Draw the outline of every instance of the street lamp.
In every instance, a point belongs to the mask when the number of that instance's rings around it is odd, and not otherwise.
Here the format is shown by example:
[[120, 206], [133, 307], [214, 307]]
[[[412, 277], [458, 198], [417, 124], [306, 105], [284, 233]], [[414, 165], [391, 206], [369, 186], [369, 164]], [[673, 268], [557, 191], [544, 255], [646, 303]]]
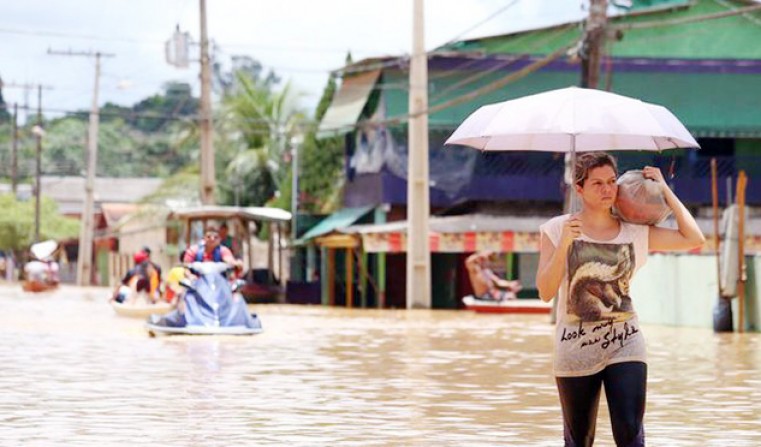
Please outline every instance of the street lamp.
[[40, 211], [41, 189], [41, 162], [42, 140], [46, 133], [40, 124], [34, 125], [31, 132], [36, 138], [36, 154], [35, 161], [36, 159], [35, 174], [35, 213], [34, 242], [36, 243], [40, 241]]
[[297, 259], [295, 245], [297, 238], [297, 226], [299, 186], [298, 180], [299, 172], [299, 148], [302, 144], [304, 140], [303, 135], [298, 134], [291, 137], [290, 141], [292, 157], [291, 158], [292, 183], [291, 200], [291, 210], [292, 214], [291, 229], [291, 278], [294, 279], [299, 277], [297, 270], [296, 259]]

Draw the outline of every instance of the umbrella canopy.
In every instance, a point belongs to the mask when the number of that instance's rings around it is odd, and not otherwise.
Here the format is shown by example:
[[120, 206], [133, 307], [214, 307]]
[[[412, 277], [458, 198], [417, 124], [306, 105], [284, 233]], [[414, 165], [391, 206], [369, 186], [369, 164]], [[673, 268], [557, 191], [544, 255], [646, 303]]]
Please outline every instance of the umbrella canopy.
[[483, 106], [470, 115], [447, 140], [446, 144], [464, 145], [487, 151], [525, 151], [570, 152], [621, 150], [651, 150], [656, 151], [675, 148], [699, 148], [698, 144], [680, 121], [665, 107], [648, 103], [632, 98], [599, 90], [570, 87], [527, 96], [499, 103]]
[[50, 259], [57, 249], [59, 244], [53, 240], [48, 240], [31, 245], [30, 250], [33, 256], [37, 259], [44, 261]]

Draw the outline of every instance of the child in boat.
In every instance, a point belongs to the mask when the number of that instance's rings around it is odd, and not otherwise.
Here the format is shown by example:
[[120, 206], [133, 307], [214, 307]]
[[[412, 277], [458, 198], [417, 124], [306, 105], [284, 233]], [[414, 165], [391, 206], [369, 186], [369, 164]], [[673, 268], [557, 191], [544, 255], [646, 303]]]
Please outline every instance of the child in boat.
[[500, 301], [516, 299], [518, 291], [522, 288], [518, 280], [509, 281], [501, 278], [492, 271], [488, 266], [488, 262], [497, 255], [493, 252], [488, 251], [486, 252], [477, 252], [468, 257], [465, 262], [475, 297], [482, 300]]

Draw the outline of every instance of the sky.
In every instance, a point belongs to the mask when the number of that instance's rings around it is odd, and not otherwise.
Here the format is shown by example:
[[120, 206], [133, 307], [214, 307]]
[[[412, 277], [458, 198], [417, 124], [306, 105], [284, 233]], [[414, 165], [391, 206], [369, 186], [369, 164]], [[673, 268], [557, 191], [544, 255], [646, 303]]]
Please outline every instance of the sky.
[[[100, 52], [114, 55], [103, 59], [98, 104], [109, 102], [127, 106], [162, 91], [162, 85], [172, 80], [191, 83], [195, 95], [199, 94], [199, 64], [193, 61], [187, 69], [174, 68], [165, 61], [164, 45], [177, 26], [198, 41], [200, 37], [199, 0], [0, 0], [0, 76], [6, 85], [2, 92], [7, 103], [37, 105], [37, 92], [8, 86], [12, 84], [43, 84], [43, 113], [48, 117], [60, 116], [67, 111], [89, 109], [92, 104], [95, 66], [93, 57], [50, 55], [48, 51]], [[348, 50], [356, 61], [368, 57], [409, 54], [412, 46], [412, 0], [207, 0], [207, 23], [209, 38], [215, 43], [215, 59], [227, 63], [232, 55], [249, 55], [293, 84], [302, 96], [301, 105], [310, 111], [314, 108], [328, 79], [330, 71], [341, 67]], [[429, 50], [455, 39], [486, 36], [575, 20], [586, 15], [580, 0], [425, 0], [425, 45]]]

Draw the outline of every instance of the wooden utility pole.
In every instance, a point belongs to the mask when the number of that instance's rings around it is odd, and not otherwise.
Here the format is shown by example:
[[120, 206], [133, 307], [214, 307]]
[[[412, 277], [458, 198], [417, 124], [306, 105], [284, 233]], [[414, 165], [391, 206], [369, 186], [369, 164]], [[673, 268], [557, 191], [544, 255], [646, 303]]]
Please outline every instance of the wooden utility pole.
[[590, 0], [589, 9], [589, 15], [586, 22], [581, 55], [581, 86], [585, 88], [598, 88], [600, 75], [600, 67], [604, 43], [607, 24], [607, 10], [608, 4], [607, 0]]
[[737, 285], [738, 307], [739, 314], [738, 317], [738, 332], [743, 334], [745, 325], [745, 298], [746, 292], [745, 287], [747, 279], [747, 275], [745, 261], [745, 212], [746, 198], [747, 176], [744, 170], [741, 170], [738, 175], [736, 194], [736, 198], [738, 209], [738, 271], [739, 275]]
[[429, 151], [428, 128], [428, 94], [427, 55], [424, 44], [424, 0], [414, 0], [413, 11], [413, 47], [410, 62], [409, 99], [408, 174], [407, 233], [406, 300], [408, 308], [430, 308], [432, 303], [431, 296], [431, 279], [429, 233], [429, 180], [428, 157]]
[[12, 141], [11, 164], [11, 187], [14, 198], [17, 194], [18, 180], [18, 104], [14, 102], [12, 122]]
[[[41, 189], [41, 164], [42, 138], [44, 134], [42, 119], [42, 90], [51, 88], [45, 87], [40, 84], [36, 85], [28, 84], [8, 84], [2, 83], [1, 87], [14, 87], [24, 89], [25, 94], [25, 98], [28, 98], [28, 91], [36, 87], [38, 94], [37, 124], [33, 128], [32, 132], [35, 136], [36, 141], [35, 162], [35, 178], [33, 192], [35, 198], [34, 219], [34, 231], [33, 238], [34, 242], [39, 242], [40, 238], [40, 211]], [[11, 166], [12, 188], [13, 194], [16, 195], [18, 180], [18, 107], [14, 102], [14, 109], [12, 121], [12, 153]]]
[[201, 202], [205, 205], [213, 205], [215, 201], [215, 158], [213, 142], [213, 136], [211, 98], [211, 77], [206, 20], [206, 0], [200, 0], [201, 61], [201, 90], [200, 113], [201, 148]]
[[35, 172], [35, 186], [34, 190], [35, 194], [34, 243], [40, 242], [40, 217], [41, 185], [41, 161], [43, 129], [42, 116], [42, 86], [38, 86], [38, 99], [37, 122], [36, 128], [34, 133], [36, 138]]
[[101, 57], [113, 57], [113, 55], [96, 52], [56, 52], [48, 49], [48, 54], [71, 56], [95, 57], [95, 75], [92, 102], [89, 118], [87, 154], [87, 171], [85, 185], [85, 200], [81, 218], [82, 222], [80, 230], [77, 264], [77, 284], [81, 286], [90, 285], [92, 276], [92, 251], [94, 235], [94, 186], [96, 174], [99, 125], [99, 110], [98, 101], [100, 70]]
[[[0, 88], [19, 88], [24, 90], [25, 105], [21, 108], [25, 111], [25, 123], [27, 122], [29, 107], [28, 102], [29, 91], [36, 88], [38, 91], [38, 121], [37, 130], [35, 133], [36, 137], [39, 132], [41, 137], [43, 133], [41, 119], [41, 91], [44, 89], [50, 91], [51, 87], [38, 84], [37, 85], [28, 83], [21, 84], [13, 83], [5, 83], [0, 80]], [[14, 108], [12, 120], [12, 135], [11, 174], [11, 185], [13, 194], [16, 195], [18, 184], [18, 104], [14, 102]], [[35, 240], [38, 232], [35, 230]], [[38, 144], [42, 142], [38, 141]]]

